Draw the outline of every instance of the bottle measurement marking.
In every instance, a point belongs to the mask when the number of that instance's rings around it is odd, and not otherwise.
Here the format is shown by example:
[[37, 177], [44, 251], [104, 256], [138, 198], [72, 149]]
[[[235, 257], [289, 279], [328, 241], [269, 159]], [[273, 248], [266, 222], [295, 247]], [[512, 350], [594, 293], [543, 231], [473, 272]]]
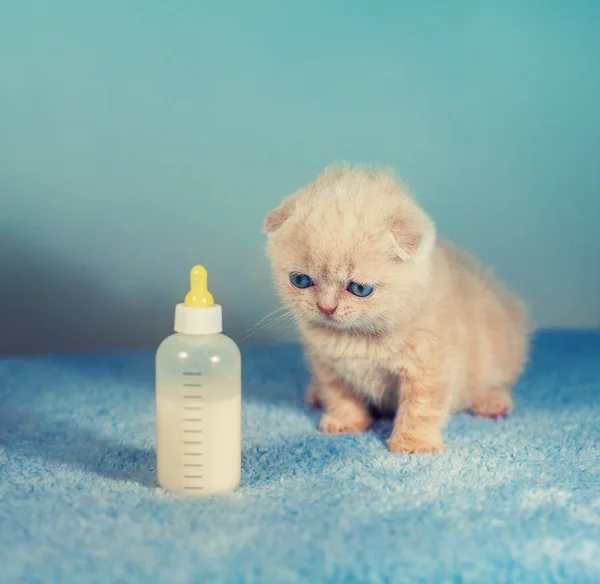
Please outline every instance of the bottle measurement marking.
[[182, 478], [184, 482], [182, 486], [186, 490], [203, 491], [203, 475], [196, 473], [201, 472], [203, 464], [196, 461], [203, 456], [204, 440], [200, 440], [203, 436], [203, 423], [204, 413], [200, 413], [204, 408], [204, 383], [202, 383], [203, 371], [184, 371], [180, 383], [183, 414], [181, 418], [183, 425], [182, 429], [183, 461], [183, 469]]
[[199, 451], [205, 448], [203, 440], [199, 440], [202, 436], [203, 418], [199, 412], [203, 410], [203, 405], [188, 405], [203, 400], [204, 396], [200, 394], [203, 384], [195, 381], [193, 377], [202, 377], [202, 372], [187, 372], [183, 374], [190, 379], [182, 382], [183, 412], [182, 420], [184, 424], [182, 430], [182, 441], [184, 450], [183, 467], [183, 489], [201, 491], [204, 486], [197, 484], [203, 482], [203, 475], [195, 474], [201, 471], [203, 464], [195, 462], [194, 457], [198, 458], [204, 455]]

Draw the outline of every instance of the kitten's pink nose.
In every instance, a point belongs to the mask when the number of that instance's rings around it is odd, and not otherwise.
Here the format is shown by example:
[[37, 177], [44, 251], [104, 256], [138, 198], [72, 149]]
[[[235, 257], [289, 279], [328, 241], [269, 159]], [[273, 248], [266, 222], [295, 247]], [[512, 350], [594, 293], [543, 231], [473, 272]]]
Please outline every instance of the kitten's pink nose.
[[319, 311], [323, 314], [328, 317], [330, 317], [336, 312], [337, 306], [322, 306], [321, 304], [317, 304]]

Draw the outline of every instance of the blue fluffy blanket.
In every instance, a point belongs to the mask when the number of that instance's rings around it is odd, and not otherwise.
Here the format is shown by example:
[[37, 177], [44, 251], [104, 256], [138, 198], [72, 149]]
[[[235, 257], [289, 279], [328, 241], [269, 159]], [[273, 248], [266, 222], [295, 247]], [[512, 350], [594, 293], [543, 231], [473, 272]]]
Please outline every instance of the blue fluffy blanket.
[[155, 482], [153, 355], [149, 352], [91, 356], [57, 356], [0, 360], [0, 582], [203, 583], [440, 582], [600, 582], [600, 332], [547, 332], [536, 337], [531, 365], [515, 391], [516, 411], [506, 420], [493, 421], [464, 415], [454, 416], [446, 432], [449, 451], [433, 456], [412, 457], [388, 454], [384, 442], [390, 422], [379, 422], [374, 431], [360, 436], [328, 436], [316, 432], [317, 415], [302, 404], [307, 375], [298, 346], [254, 346], [244, 349], [243, 484], [236, 494], [203, 499], [185, 499], [160, 492]]

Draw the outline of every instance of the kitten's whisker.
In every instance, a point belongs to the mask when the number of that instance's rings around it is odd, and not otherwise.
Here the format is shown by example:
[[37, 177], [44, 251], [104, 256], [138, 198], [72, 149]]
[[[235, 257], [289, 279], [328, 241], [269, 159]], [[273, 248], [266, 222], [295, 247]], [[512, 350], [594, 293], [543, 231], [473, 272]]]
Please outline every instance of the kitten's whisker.
[[246, 331], [248, 333], [252, 332], [255, 328], [261, 325], [266, 320], [280, 312], [284, 311], [288, 309], [289, 308], [285, 306], [281, 306], [270, 313], [264, 317]]
[[263, 318], [249, 329], [248, 330], [242, 340], [243, 342], [256, 333], [264, 330], [279, 323], [284, 319], [291, 315], [291, 309], [286, 306], [282, 306], [272, 312]]
[[294, 318], [288, 320], [281, 318], [274, 322], [270, 322], [266, 325], [261, 328], [260, 331], [255, 331], [254, 334], [267, 330], [275, 332], [279, 332], [291, 327], [296, 330], [297, 324]]
[[262, 331], [266, 329], [271, 329], [277, 327], [285, 326], [293, 321], [293, 316], [288, 313], [281, 315], [274, 319], [270, 321], [265, 323], [258, 329], [254, 332]]

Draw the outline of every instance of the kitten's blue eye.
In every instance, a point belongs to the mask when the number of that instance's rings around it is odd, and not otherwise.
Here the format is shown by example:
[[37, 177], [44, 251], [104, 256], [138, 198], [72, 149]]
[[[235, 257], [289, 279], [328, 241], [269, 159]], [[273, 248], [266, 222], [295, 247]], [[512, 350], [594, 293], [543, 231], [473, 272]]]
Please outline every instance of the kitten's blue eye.
[[291, 273], [290, 276], [290, 281], [293, 286], [298, 289], [305, 289], [310, 287], [314, 285], [313, 281], [307, 274]]
[[374, 286], [365, 285], [354, 282], [349, 282], [347, 289], [348, 291], [355, 296], [363, 298], [370, 296], [374, 290]]

